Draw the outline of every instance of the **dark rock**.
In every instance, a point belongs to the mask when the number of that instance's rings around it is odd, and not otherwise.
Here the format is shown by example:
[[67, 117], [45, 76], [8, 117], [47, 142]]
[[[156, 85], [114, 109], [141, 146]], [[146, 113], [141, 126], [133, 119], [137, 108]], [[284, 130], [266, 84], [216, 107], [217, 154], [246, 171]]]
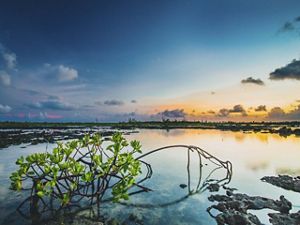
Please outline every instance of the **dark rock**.
[[262, 225], [262, 224], [256, 216], [250, 213], [246, 214], [233, 210], [228, 210], [226, 213], [220, 214], [215, 217], [217, 218], [215, 218], [218, 224], [219, 225], [226, 225], [224, 224], [233, 225]]
[[296, 212], [298, 213], [285, 214], [275, 213], [270, 213], [268, 214], [270, 218], [269, 221], [274, 225], [299, 225], [300, 223], [300, 211]]
[[89, 129], [82, 127], [83, 128], [70, 129], [66, 128], [66, 129], [42, 129], [11, 130], [0, 130], [0, 148], [6, 148], [12, 145], [19, 145], [28, 143], [32, 145], [36, 145], [42, 143], [54, 143], [58, 141], [73, 139], [77, 139], [81, 138], [86, 134], [90, 134], [99, 133], [106, 138], [115, 132], [113, 131], [104, 130], [95, 128], [96, 129]]
[[206, 188], [211, 192], [218, 192], [220, 188], [220, 185], [216, 183], [212, 184], [208, 184], [210, 185]]
[[222, 188], [231, 192], [238, 190], [237, 188], [228, 187], [224, 185], [221, 187], [224, 187]]
[[266, 176], [261, 179], [263, 181], [279, 187], [283, 188], [287, 190], [291, 190], [296, 192], [300, 192], [300, 178], [298, 177], [293, 177], [286, 175], [281, 175], [277, 176]]
[[215, 201], [219, 202], [219, 204], [227, 206], [230, 206], [230, 208], [234, 208], [237, 210], [245, 212], [250, 209], [255, 210], [266, 209], [266, 208], [274, 210], [283, 213], [288, 213], [292, 206], [291, 202], [284, 198], [284, 196], [280, 196], [280, 200], [275, 200], [263, 197], [257, 196], [249, 196], [245, 194], [238, 194], [240, 193], [235, 194], [229, 191], [227, 191], [227, 195], [213, 195], [208, 198], [211, 201]]
[[275, 200], [258, 196], [250, 196], [243, 194], [238, 193], [236, 194], [228, 190], [227, 189], [226, 195], [222, 195], [216, 194], [217, 195], [212, 195], [207, 199], [210, 201], [214, 201], [218, 202], [218, 204], [210, 206], [207, 210], [212, 217], [210, 210], [215, 209], [222, 213], [220, 213], [214, 217], [219, 225], [223, 224], [234, 225], [248, 225], [256, 224], [260, 225], [261, 223], [257, 217], [246, 211], [251, 210], [271, 209], [287, 215], [292, 207], [292, 203], [283, 197], [285, 196], [280, 196], [280, 200]]
[[185, 184], [180, 184], [179, 187], [183, 189], [187, 187], [187, 185]]

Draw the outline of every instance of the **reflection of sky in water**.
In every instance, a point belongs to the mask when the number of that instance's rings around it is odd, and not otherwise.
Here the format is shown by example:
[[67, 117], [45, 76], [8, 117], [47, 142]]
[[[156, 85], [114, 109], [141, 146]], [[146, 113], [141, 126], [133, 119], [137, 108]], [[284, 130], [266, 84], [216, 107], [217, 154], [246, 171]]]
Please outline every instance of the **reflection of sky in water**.
[[[136, 139], [141, 141], [144, 152], [167, 145], [183, 144], [199, 146], [221, 160], [230, 160], [233, 165], [233, 176], [230, 186], [238, 188], [241, 192], [253, 195], [260, 195], [277, 199], [283, 194], [296, 205], [300, 206], [300, 200], [299, 195], [261, 182], [260, 178], [266, 175], [274, 175], [279, 172], [295, 175], [300, 173], [299, 159], [300, 155], [300, 139], [292, 136], [285, 138], [275, 134], [258, 134], [212, 130], [140, 130], [142, 131], [125, 137], [131, 140]], [[141, 221], [145, 224], [203, 224], [207, 225], [216, 223], [207, 215], [206, 208], [211, 204], [206, 198], [211, 194], [207, 192], [194, 195], [180, 202], [162, 207], [157, 207], [157, 205], [179, 199], [187, 194], [187, 189], [180, 188], [179, 184], [187, 184], [187, 173], [186, 166], [187, 152], [180, 149], [171, 149], [145, 157], [145, 161], [152, 164], [154, 176], [143, 184], [155, 190], [152, 192], [133, 195], [127, 205], [117, 204], [105, 204], [103, 211], [107, 217], [112, 217], [120, 221], [124, 221], [132, 214], [137, 221]], [[13, 164], [18, 156], [46, 150], [46, 144], [22, 148], [14, 146], [0, 151], [0, 201], [1, 223], [12, 223], [19, 224], [21, 220], [14, 211], [16, 204], [25, 197], [8, 190], [9, 185], [8, 176], [17, 167]], [[191, 182], [192, 188], [197, 185], [199, 173], [198, 158], [191, 154]], [[209, 162], [203, 168], [203, 178], [214, 168]], [[262, 217], [263, 222], [268, 224], [265, 211], [254, 213]], [[218, 171], [212, 175], [216, 178], [224, 178], [224, 171]]]

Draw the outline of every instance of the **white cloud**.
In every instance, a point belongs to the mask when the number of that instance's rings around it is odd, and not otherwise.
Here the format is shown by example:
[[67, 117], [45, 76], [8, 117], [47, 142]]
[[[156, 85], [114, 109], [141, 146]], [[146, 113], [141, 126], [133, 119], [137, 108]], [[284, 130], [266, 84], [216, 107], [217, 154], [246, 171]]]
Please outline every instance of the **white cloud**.
[[17, 58], [16, 54], [10, 51], [6, 48], [5, 47], [4, 45], [0, 43], [0, 54], [4, 60], [5, 63], [7, 68], [10, 69], [15, 69], [17, 62]]
[[59, 110], [63, 110], [67, 111], [75, 109], [75, 106], [71, 105], [72, 104], [65, 103], [61, 101], [55, 100], [49, 100], [45, 101], [42, 101], [34, 103], [25, 104], [25, 106], [26, 106], [32, 109], [36, 109]]
[[4, 105], [0, 104], [0, 113], [7, 113], [11, 111], [12, 109], [10, 106], [6, 105]]
[[58, 77], [59, 81], [69, 81], [74, 80], [78, 78], [78, 72], [77, 70], [63, 65], [59, 65], [58, 68]]
[[16, 66], [17, 61], [16, 58], [16, 54], [14, 53], [3, 52], [2, 55], [2, 56], [6, 63], [7, 68], [10, 69], [14, 69]]
[[0, 71], [0, 84], [4, 86], [10, 86], [11, 82], [11, 79], [9, 74], [8, 74], [4, 71]]

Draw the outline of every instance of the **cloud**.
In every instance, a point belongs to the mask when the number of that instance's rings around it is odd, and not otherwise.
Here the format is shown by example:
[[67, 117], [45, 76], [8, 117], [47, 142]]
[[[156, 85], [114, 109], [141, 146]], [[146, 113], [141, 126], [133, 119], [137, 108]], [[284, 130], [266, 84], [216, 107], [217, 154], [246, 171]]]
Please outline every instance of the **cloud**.
[[0, 113], [9, 113], [12, 109], [10, 106], [6, 105], [4, 105], [0, 104]]
[[38, 91], [27, 89], [19, 89], [22, 91], [32, 96], [40, 96], [44, 94]]
[[282, 119], [284, 118], [286, 114], [282, 108], [278, 107], [273, 107], [275, 108], [272, 108], [268, 114], [268, 118], [273, 119]]
[[50, 95], [48, 96], [48, 100], [53, 100], [58, 101], [60, 98], [58, 96]]
[[50, 100], [46, 101], [42, 101], [34, 103], [26, 104], [24, 105], [27, 106], [27, 107], [32, 109], [49, 110], [56, 110], [69, 111], [75, 109], [75, 107], [71, 105], [60, 101], [54, 100]]
[[211, 110], [207, 111], [208, 114], [215, 114], [215, 111]]
[[[7, 69], [14, 69], [16, 65], [17, 61], [16, 60], [16, 54], [12, 52], [11, 52], [5, 48], [3, 44], [0, 43], [0, 58], [2, 57], [4, 61], [5, 65], [4, 67], [7, 67]], [[0, 71], [0, 85], [6, 86], [10, 86], [11, 84], [11, 76], [5, 71]]]
[[17, 63], [17, 59], [16, 54], [6, 49], [3, 44], [0, 43], [0, 53], [4, 61], [7, 68], [10, 69], [15, 69]]
[[293, 23], [294, 22], [288, 22], [290, 21], [286, 22], [280, 29], [279, 32], [288, 32], [292, 31], [296, 29]]
[[70, 67], [65, 66], [63, 65], [59, 65], [57, 69], [58, 71], [58, 75], [59, 81], [69, 81], [74, 80], [78, 78], [78, 71]]
[[245, 111], [245, 110], [242, 105], [238, 104], [240, 105], [236, 105], [232, 108], [234, 109], [229, 110], [230, 113], [244, 113]]
[[124, 102], [119, 100], [108, 100], [104, 101], [104, 104], [110, 106], [119, 106], [124, 105]]
[[135, 117], [137, 115], [136, 112], [130, 112], [128, 113], [124, 113], [123, 116], [126, 117]]
[[300, 20], [300, 16], [296, 17], [291, 21], [288, 21], [283, 24], [283, 25], [279, 30], [280, 33], [290, 32], [294, 32], [298, 33], [298, 32], [300, 29], [299, 24]]
[[248, 79], [244, 79], [240, 82], [243, 84], [251, 84], [262, 85], [260, 86], [264, 85], [264, 82], [260, 79], [255, 79], [251, 77], [246, 78]]
[[224, 108], [222, 109], [220, 109], [218, 113], [218, 116], [221, 117], [227, 117], [229, 114], [230, 113], [228, 109]]
[[158, 113], [158, 115], [160, 115], [164, 117], [171, 118], [183, 118], [187, 115], [184, 111], [183, 109], [176, 109], [172, 110], [165, 110], [161, 112]]
[[232, 109], [228, 109], [224, 108], [220, 109], [217, 115], [220, 117], [225, 117], [230, 116], [228, 115], [234, 113], [239, 113], [243, 116], [247, 116], [247, 115], [246, 111], [242, 105], [239, 104], [234, 106], [233, 107]]
[[280, 107], [276, 107], [272, 108], [268, 114], [267, 118], [273, 120], [299, 120], [300, 118], [300, 103], [296, 108], [288, 112], [286, 112], [281, 108]]
[[17, 54], [13, 53], [4, 52], [2, 55], [2, 56], [6, 63], [7, 68], [10, 69], [14, 69], [16, 66], [17, 61], [16, 56], [16, 55]]
[[39, 115], [40, 119], [60, 119], [64, 117], [62, 115], [47, 113], [49, 112], [40, 112]]
[[299, 120], [300, 118], [300, 105], [298, 105], [297, 108], [291, 111], [287, 114], [290, 119]]
[[300, 80], [300, 60], [298, 60], [294, 59], [292, 62], [282, 67], [275, 70], [271, 73], [270, 74], [270, 79], [273, 80], [293, 79]]
[[95, 101], [94, 103], [99, 106], [103, 105], [103, 102], [99, 101]]
[[255, 110], [256, 112], [267, 111], [266, 106], [264, 105], [260, 105], [256, 107]]
[[10, 86], [11, 82], [11, 79], [9, 74], [8, 74], [4, 71], [0, 71], [0, 84], [4, 86]]
[[79, 74], [77, 70], [71, 67], [60, 64], [61, 65], [53, 65], [46, 63], [40, 68], [39, 69], [32, 72], [37, 77], [41, 79], [44, 81], [46, 80], [47, 82], [51, 81], [60, 82], [66, 82], [76, 80], [79, 76]]
[[296, 22], [300, 22], [300, 16], [299, 16], [295, 18], [294, 21]]

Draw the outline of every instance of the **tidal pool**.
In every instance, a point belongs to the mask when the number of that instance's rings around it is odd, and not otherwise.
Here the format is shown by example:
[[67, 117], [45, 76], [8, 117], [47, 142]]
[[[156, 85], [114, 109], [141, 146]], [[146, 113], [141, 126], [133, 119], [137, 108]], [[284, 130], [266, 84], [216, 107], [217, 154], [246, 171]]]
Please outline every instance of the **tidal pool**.
[[[294, 211], [299, 210], [300, 204], [300, 194], [282, 189], [260, 181], [263, 176], [281, 174], [300, 175], [300, 167], [299, 163], [300, 153], [300, 139], [294, 136], [282, 137], [276, 134], [260, 133], [249, 133], [213, 130], [184, 129], [164, 130], [154, 130], [140, 129], [138, 133], [133, 133], [125, 137], [130, 140], [138, 140], [142, 143], [144, 153], [163, 146], [184, 144], [198, 146], [223, 161], [229, 160], [232, 164], [233, 171], [230, 182], [227, 186], [238, 189], [237, 192], [245, 193], [251, 195], [257, 195], [277, 199], [282, 195], [292, 202]], [[202, 187], [207, 179], [213, 182], [224, 179], [228, 173], [224, 168], [217, 169], [216, 165], [203, 158], [201, 172], [199, 168], [199, 158], [195, 152], [190, 152], [189, 172], [187, 169], [188, 157], [186, 148], [172, 148], [146, 156], [143, 160], [151, 164], [153, 171], [153, 176], [142, 184], [154, 191], [136, 194], [131, 196], [129, 201], [118, 203], [103, 203], [100, 207], [100, 213], [109, 224], [201, 224], [205, 225], [216, 224], [206, 211], [207, 207], [213, 204], [207, 199], [212, 193]], [[32, 224], [32, 218], [26, 218], [15, 210], [25, 197], [27, 193], [20, 193], [9, 190], [9, 176], [16, 168], [15, 161], [19, 156], [37, 152], [43, 152], [47, 149], [52, 149], [55, 145], [40, 144], [23, 148], [23, 146], [13, 146], [0, 150], [0, 224]], [[94, 213], [97, 209], [80, 210], [74, 218], [88, 218], [92, 220], [98, 220]], [[41, 224], [49, 224], [72, 223], [69, 217], [59, 216], [45, 220]], [[269, 224], [267, 214], [270, 210], [251, 212], [256, 214], [264, 224]], [[194, 194], [188, 195], [190, 189]], [[79, 219], [76, 224], [80, 223]]]

